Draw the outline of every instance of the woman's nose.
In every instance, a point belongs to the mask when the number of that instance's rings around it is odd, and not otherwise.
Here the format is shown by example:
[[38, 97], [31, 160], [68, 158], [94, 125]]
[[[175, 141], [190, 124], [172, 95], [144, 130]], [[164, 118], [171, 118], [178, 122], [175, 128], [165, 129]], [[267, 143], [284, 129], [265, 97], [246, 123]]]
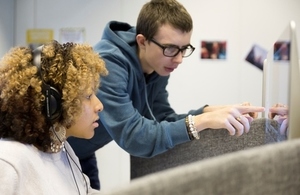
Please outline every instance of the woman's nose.
[[98, 111], [99, 112], [103, 111], [104, 107], [101, 101], [100, 100], [99, 106], [100, 104]]

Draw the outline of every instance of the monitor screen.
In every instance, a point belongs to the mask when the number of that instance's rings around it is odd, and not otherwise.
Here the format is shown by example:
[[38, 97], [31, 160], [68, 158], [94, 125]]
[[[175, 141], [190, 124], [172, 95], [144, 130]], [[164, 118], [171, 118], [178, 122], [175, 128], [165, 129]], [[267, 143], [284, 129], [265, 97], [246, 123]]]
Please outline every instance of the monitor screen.
[[263, 72], [263, 88], [262, 95], [263, 93], [262, 102], [263, 106], [266, 108], [266, 112], [263, 115], [263, 117], [268, 117], [268, 109], [277, 103], [287, 105], [289, 110], [288, 117], [288, 138], [291, 139], [296, 138], [300, 138], [300, 79], [299, 58], [299, 54], [297, 49], [296, 30], [296, 25], [294, 21], [291, 21], [283, 32], [268, 51], [267, 59], [264, 61]]

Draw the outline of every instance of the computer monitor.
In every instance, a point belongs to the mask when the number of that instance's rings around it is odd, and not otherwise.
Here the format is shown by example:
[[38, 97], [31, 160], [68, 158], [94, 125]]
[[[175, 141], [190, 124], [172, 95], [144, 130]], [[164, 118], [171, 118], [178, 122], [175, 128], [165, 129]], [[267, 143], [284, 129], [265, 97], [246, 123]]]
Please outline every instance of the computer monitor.
[[300, 62], [297, 48], [296, 29], [296, 25], [294, 21], [291, 21], [287, 27], [276, 41], [268, 53], [267, 58], [264, 62], [263, 73], [263, 78], [262, 105], [266, 108], [266, 112], [261, 116], [268, 117], [268, 112], [269, 108], [277, 103], [281, 103], [287, 105], [289, 109], [288, 119], [289, 127], [288, 139], [300, 138], [300, 70], [299, 66]]
[[289, 136], [288, 134], [289, 139], [300, 138], [300, 67], [300, 63], [298, 50], [297, 45], [296, 25], [295, 22], [291, 22], [290, 26], [291, 30], [290, 34], [291, 38], [290, 53], [290, 74], [289, 85], [290, 83], [289, 92]]

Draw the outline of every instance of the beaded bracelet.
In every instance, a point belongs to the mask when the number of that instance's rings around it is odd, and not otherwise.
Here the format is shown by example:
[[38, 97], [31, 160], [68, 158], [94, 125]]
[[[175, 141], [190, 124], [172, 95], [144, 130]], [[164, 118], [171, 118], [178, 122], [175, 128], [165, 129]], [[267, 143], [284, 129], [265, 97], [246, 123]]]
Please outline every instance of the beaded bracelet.
[[193, 116], [192, 115], [188, 115], [185, 120], [187, 129], [188, 131], [189, 138], [192, 140], [197, 139], [197, 140], [200, 139], [199, 133], [198, 133], [196, 128], [195, 125], [193, 118]]

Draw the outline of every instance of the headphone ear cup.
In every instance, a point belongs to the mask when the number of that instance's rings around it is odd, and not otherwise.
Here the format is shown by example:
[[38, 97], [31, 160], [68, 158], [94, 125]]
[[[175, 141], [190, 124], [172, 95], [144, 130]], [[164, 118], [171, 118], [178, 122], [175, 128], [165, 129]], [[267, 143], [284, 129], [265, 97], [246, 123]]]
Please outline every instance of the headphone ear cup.
[[48, 120], [52, 121], [53, 124], [56, 120], [58, 120], [61, 115], [62, 111], [61, 99], [61, 95], [58, 91], [58, 90], [53, 87], [52, 87], [48, 85], [47, 88], [46, 93], [45, 91], [46, 97], [46, 115]]

